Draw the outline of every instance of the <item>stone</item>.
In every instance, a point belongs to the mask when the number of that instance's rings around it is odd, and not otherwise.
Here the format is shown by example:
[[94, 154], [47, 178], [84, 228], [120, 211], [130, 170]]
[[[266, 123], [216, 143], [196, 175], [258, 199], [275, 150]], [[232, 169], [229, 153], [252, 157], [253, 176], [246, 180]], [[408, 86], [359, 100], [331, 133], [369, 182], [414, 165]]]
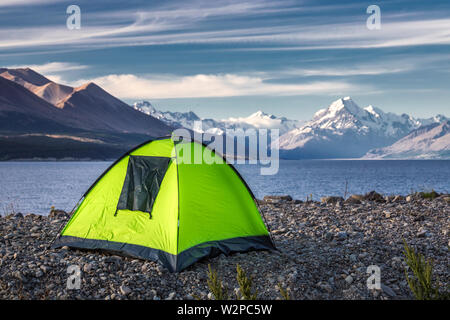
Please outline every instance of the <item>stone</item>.
[[94, 268], [93, 267], [92, 263], [86, 263], [83, 268], [83, 271], [87, 273], [92, 272], [90, 271]]
[[417, 234], [417, 237], [422, 238], [427, 236], [428, 231], [426, 229], [420, 228]]
[[326, 241], [330, 241], [333, 240], [334, 236], [333, 233], [329, 232], [326, 232], [323, 237]]
[[265, 196], [263, 199], [263, 201], [270, 203], [277, 203], [281, 202], [292, 201], [293, 200], [291, 196], [289, 195], [278, 195], [280, 196], [275, 195], [271, 195], [269, 196]]
[[43, 265], [41, 265], [40, 268], [42, 271], [42, 272], [47, 273], [50, 269], [50, 267]]
[[330, 204], [334, 204], [340, 202], [344, 202], [344, 198], [336, 196], [331, 196], [327, 197], [322, 197], [321, 200], [322, 203]]
[[363, 199], [363, 196], [359, 195], [352, 195], [347, 199], [346, 198], [345, 203], [348, 204], [361, 204], [361, 200]]
[[350, 275], [348, 275], [345, 279], [345, 281], [347, 284], [351, 284], [353, 281], [353, 277]]
[[167, 298], [165, 299], [168, 300], [173, 300], [176, 294], [176, 292], [171, 292]]
[[[449, 205], [442, 196], [432, 201], [417, 198], [408, 204], [404, 200], [385, 202], [360, 201], [343, 205], [332, 205], [317, 202], [297, 203], [293, 201], [279, 201], [275, 203], [260, 201], [259, 205], [270, 229], [278, 231], [271, 234], [279, 251], [254, 251], [228, 256], [223, 255], [196, 263], [175, 276], [158, 263], [108, 254], [99, 251], [47, 249], [52, 235], [56, 235], [65, 218], [52, 219], [46, 216], [27, 217], [23, 219], [0, 218], [0, 300], [18, 299], [22, 297], [29, 299], [156, 299], [207, 299], [207, 272], [209, 263], [216, 270], [231, 296], [235, 298], [232, 291], [236, 285], [236, 264], [240, 264], [248, 276], [252, 276], [261, 299], [280, 299], [280, 293], [276, 287], [281, 279], [283, 288], [290, 288], [294, 299], [392, 299], [410, 297], [410, 291], [404, 275], [406, 265], [403, 253], [403, 239], [423, 253], [425, 258], [433, 261], [435, 274], [444, 287], [449, 286], [448, 267], [449, 244], [448, 219]], [[82, 291], [66, 290], [67, 268], [70, 264], [82, 267]], [[379, 265], [385, 290], [366, 289], [367, 267], [373, 264]], [[40, 237], [31, 237], [29, 233], [37, 233]], [[59, 219], [61, 223], [51, 223]]]
[[364, 200], [369, 201], [381, 202], [385, 202], [385, 200], [383, 196], [375, 191], [370, 191], [364, 195]]
[[351, 198], [355, 200], [359, 200], [361, 201], [365, 200], [365, 199], [364, 195], [357, 194], [353, 194], [348, 198]]
[[336, 236], [337, 240], [346, 240], [348, 237], [348, 233], [346, 232], [339, 232]]
[[385, 293], [390, 297], [396, 297], [396, 295], [394, 291], [388, 286], [382, 283], [381, 284], [381, 290]]
[[119, 287], [121, 293], [123, 294], [121, 295], [125, 295], [125, 296], [131, 293], [131, 289], [127, 286], [126, 285], [122, 285], [121, 287], [120, 285], [120, 289]]
[[395, 195], [392, 201], [393, 202], [399, 202], [404, 201], [406, 200], [404, 196], [400, 195]]
[[15, 271], [12, 275], [16, 278], [20, 280], [20, 281], [24, 283], [27, 282], [26, 276], [25, 278], [24, 275], [19, 271]]

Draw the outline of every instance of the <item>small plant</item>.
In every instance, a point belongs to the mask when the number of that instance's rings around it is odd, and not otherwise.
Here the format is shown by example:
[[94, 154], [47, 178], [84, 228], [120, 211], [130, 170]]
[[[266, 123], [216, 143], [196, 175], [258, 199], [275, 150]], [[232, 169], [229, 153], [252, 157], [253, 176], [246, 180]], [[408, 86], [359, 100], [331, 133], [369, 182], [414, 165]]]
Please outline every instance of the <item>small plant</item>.
[[434, 286], [432, 277], [433, 269], [432, 260], [426, 260], [424, 256], [413, 249], [414, 248], [409, 247], [404, 239], [404, 254], [406, 258], [406, 262], [412, 271], [414, 276], [410, 277], [407, 270], [405, 268], [405, 274], [407, 282], [414, 296], [418, 300], [434, 300], [443, 299], [449, 294], [447, 293], [441, 295], [437, 286]]
[[208, 264], [208, 278], [207, 283], [210, 291], [216, 300], [227, 300], [228, 298], [228, 294], [227, 289], [223, 284], [221, 280], [219, 279], [217, 271], [212, 269], [210, 264]]
[[280, 282], [278, 285], [279, 291], [281, 295], [284, 300], [291, 300], [291, 298], [289, 292], [290, 291], [289, 288], [285, 289], [282, 286]]
[[13, 215], [17, 213], [16, 207], [15, 206], [13, 202], [12, 202], [8, 204], [3, 204], [3, 210], [4, 214], [3, 214], [5, 217], [9, 215], [9, 214], [13, 214]]
[[241, 268], [239, 264], [236, 265], [237, 277], [237, 281], [239, 285], [239, 295], [237, 292], [237, 299], [240, 300], [256, 300], [257, 298], [257, 290], [255, 289], [253, 294], [252, 291], [253, 277], [247, 277], [245, 271]]
[[420, 192], [419, 195], [424, 199], [429, 199], [433, 200], [439, 196], [439, 195], [435, 190], [434, 192], [433, 188], [431, 192]]

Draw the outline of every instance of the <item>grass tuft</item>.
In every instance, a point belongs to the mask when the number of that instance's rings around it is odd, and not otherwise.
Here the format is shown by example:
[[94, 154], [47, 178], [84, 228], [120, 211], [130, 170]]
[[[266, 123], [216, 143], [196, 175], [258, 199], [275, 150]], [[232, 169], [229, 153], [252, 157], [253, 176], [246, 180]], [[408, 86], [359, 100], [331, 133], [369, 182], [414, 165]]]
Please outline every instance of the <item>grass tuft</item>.
[[209, 288], [210, 291], [214, 297], [215, 300], [228, 300], [228, 294], [227, 289], [223, 284], [222, 280], [220, 280], [218, 274], [217, 270], [212, 269], [210, 264], [208, 264], [208, 274], [207, 284]]
[[414, 296], [418, 300], [436, 300], [449, 299], [450, 297], [449, 292], [440, 293], [437, 285], [433, 281], [433, 266], [431, 260], [426, 260], [424, 256], [418, 252], [416, 252], [411, 246], [410, 248], [404, 239], [404, 254], [406, 258], [406, 262], [413, 274], [411, 277], [405, 267], [405, 276], [408, 284]]
[[253, 293], [252, 291], [253, 279], [250, 275], [248, 278], [245, 272], [242, 268], [241, 268], [239, 264], [236, 265], [237, 277], [237, 281], [239, 285], [239, 293], [236, 294], [238, 300], [257, 300], [257, 293], [258, 295], [256, 288]]
[[284, 300], [291, 300], [291, 298], [289, 292], [290, 291], [289, 288], [285, 289], [282, 286], [280, 282], [278, 285], [278, 286], [280, 294]]
[[438, 197], [440, 196], [440, 194], [433, 190], [430, 192], [420, 192], [419, 195], [424, 199], [429, 199], [433, 200]]

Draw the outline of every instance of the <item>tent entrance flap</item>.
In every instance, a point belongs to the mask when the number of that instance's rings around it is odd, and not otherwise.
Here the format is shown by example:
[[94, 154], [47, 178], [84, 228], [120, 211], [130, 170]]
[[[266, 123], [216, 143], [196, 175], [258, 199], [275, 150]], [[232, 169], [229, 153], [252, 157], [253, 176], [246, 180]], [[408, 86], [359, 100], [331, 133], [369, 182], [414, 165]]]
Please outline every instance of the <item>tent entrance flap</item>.
[[160, 188], [161, 183], [167, 170], [171, 158], [164, 157], [142, 156], [130, 156], [126, 175], [118, 203], [116, 212], [119, 210], [126, 210], [147, 212], [151, 215], [153, 205]]

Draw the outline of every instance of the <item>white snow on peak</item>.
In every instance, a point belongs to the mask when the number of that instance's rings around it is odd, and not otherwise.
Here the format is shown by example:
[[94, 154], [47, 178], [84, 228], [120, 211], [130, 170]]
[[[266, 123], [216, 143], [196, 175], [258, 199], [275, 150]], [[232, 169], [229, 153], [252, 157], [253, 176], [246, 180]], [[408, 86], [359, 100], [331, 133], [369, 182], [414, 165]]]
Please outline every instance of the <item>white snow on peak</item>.
[[[247, 117], [232, 117], [220, 120], [209, 119], [200, 119], [195, 113], [191, 112], [183, 113], [179, 112], [159, 111], [151, 105], [151, 103], [147, 101], [142, 101], [133, 103], [133, 108], [159, 119], [174, 127], [183, 127], [197, 131], [220, 135], [225, 133], [226, 129], [279, 129], [281, 135], [300, 126], [302, 122], [295, 120], [290, 120], [284, 117], [277, 117], [259, 110]], [[201, 130], [194, 126], [194, 121], [202, 120], [202, 126]]]
[[439, 159], [450, 159], [450, 121], [446, 120], [441, 123], [434, 123], [412, 131], [411, 133], [387, 147], [370, 150], [363, 158], [370, 158], [381, 159], [385, 158], [410, 159], [426, 159], [430, 158]]
[[334, 137], [338, 138], [344, 135], [352, 134], [361, 137], [372, 137], [368, 140], [380, 145], [384, 141], [391, 141], [395, 139], [400, 139], [410, 132], [422, 126], [437, 122], [440, 123], [447, 118], [443, 116], [438, 116], [428, 119], [416, 119], [406, 114], [400, 115], [392, 113], [387, 113], [380, 109], [372, 105], [362, 108], [357, 105], [350, 97], [344, 97], [333, 102], [326, 108], [321, 109], [315, 113], [313, 119], [309, 121], [302, 126], [291, 131], [280, 137], [279, 142], [280, 149], [285, 149], [289, 150], [303, 147], [316, 139], [318, 141], [327, 140], [332, 141]]

